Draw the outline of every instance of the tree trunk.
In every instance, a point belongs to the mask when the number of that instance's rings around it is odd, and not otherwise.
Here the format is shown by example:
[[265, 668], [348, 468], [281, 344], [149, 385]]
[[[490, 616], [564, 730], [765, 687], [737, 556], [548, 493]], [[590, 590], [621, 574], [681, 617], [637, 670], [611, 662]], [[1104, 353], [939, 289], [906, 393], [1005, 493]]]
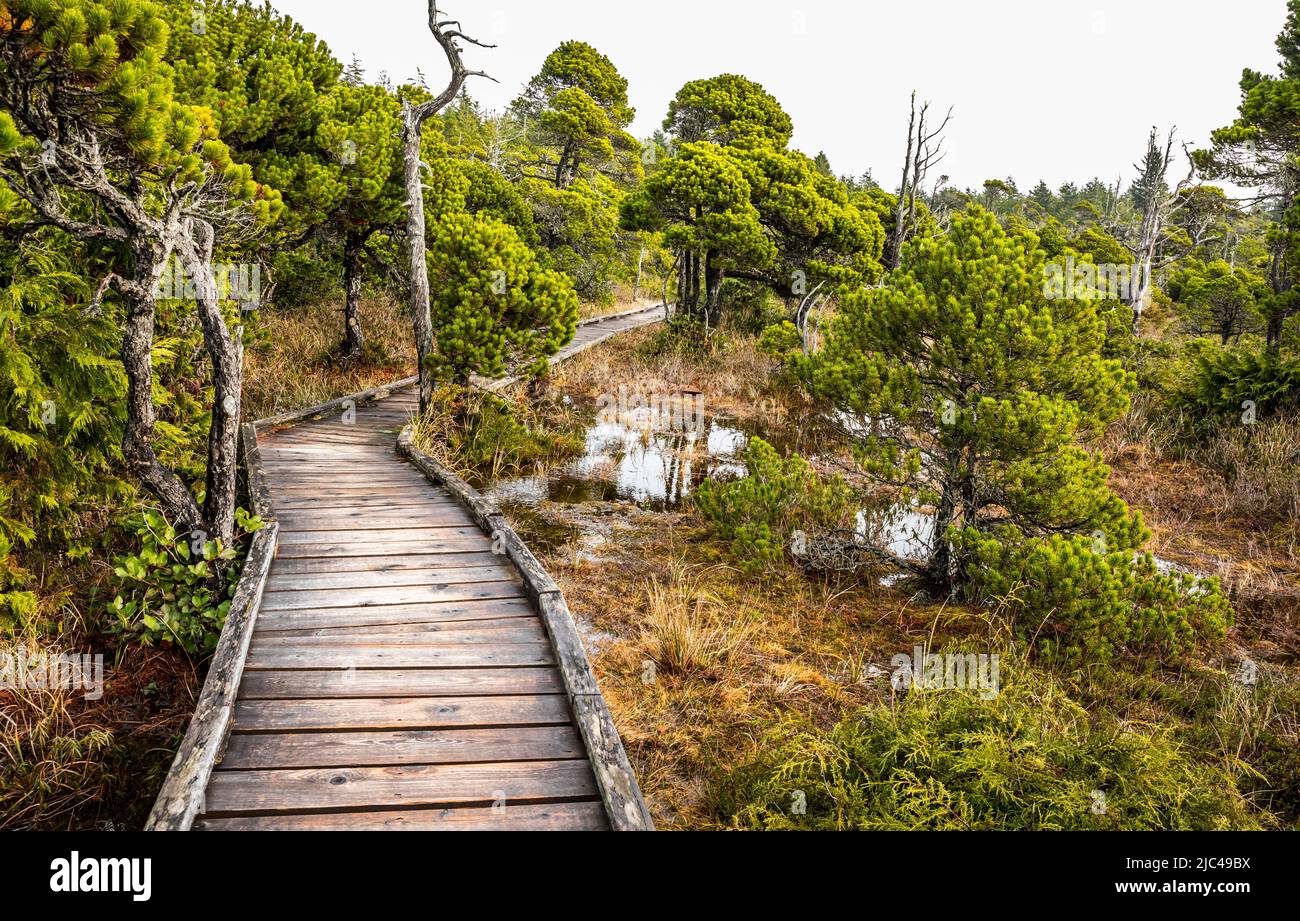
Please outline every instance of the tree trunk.
[[195, 286], [198, 313], [211, 366], [214, 395], [210, 427], [205, 502], [205, 517], [210, 530], [209, 539], [219, 539], [226, 548], [233, 545], [236, 516], [238, 477], [238, 438], [242, 407], [242, 344], [237, 336], [233, 336], [221, 312], [220, 295], [212, 268], [215, 234], [211, 225], [196, 220], [191, 222], [190, 241], [179, 250]]
[[942, 597], [951, 594], [954, 584], [952, 547], [946, 536], [948, 530], [957, 520], [957, 504], [963, 490], [961, 479], [962, 448], [958, 447], [948, 451], [948, 464], [941, 487], [942, 491], [935, 517], [934, 550], [926, 575], [926, 580], [932, 590]]
[[136, 266], [135, 276], [124, 291], [128, 307], [122, 352], [122, 361], [128, 381], [126, 409], [127, 413], [122, 450], [127, 466], [149, 492], [160, 502], [169, 521], [182, 533], [207, 532], [203, 514], [186, 484], [173, 472], [162, 466], [153, 447], [156, 418], [153, 396], [152, 350], [155, 330], [157, 284], [170, 259], [170, 251], [139, 240], [132, 247]]
[[636, 279], [633, 291], [633, 305], [635, 306], [639, 300], [643, 274], [643, 268], [645, 256], [645, 247], [641, 247], [639, 254]]
[[1280, 310], [1275, 310], [1269, 314], [1266, 333], [1266, 345], [1269, 352], [1276, 353], [1280, 350], [1284, 321], [1284, 316]]
[[360, 355], [364, 346], [364, 336], [362, 331], [359, 313], [363, 279], [362, 255], [367, 235], [350, 229], [346, 236], [344, 247], [344, 265], [345, 299], [344, 319], [345, 333], [343, 348], [343, 353], [348, 356]]
[[717, 265], [716, 254], [712, 251], [706, 254], [704, 271], [705, 277], [705, 312], [707, 324], [712, 328], [717, 328], [720, 322], [721, 305], [720, 304], [721, 288], [725, 273]]
[[406, 228], [408, 243], [409, 294], [419, 367], [420, 408], [422, 413], [428, 410], [433, 394], [433, 383], [428, 363], [433, 353], [434, 343], [431, 313], [431, 303], [426, 254], [424, 198], [420, 159], [421, 147], [422, 119], [419, 112], [408, 103], [404, 106], [403, 121], [404, 176], [407, 198], [406, 206], [407, 214]]
[[690, 317], [690, 305], [686, 299], [686, 280], [689, 276], [690, 266], [690, 253], [683, 249], [677, 259], [677, 311]]
[[1286, 266], [1286, 243], [1275, 244], [1271, 258], [1270, 271], [1270, 281], [1274, 296], [1274, 302], [1268, 316], [1266, 330], [1266, 346], [1269, 352], [1276, 354], [1280, 349], [1284, 323], [1287, 316], [1281, 306], [1282, 296], [1290, 289], [1290, 281]]

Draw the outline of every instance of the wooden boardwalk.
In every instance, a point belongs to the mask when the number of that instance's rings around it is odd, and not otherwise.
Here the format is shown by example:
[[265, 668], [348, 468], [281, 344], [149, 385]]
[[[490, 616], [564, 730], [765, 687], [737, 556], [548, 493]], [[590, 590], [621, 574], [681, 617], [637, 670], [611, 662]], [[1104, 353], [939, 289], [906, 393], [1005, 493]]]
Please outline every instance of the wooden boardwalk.
[[[195, 829], [604, 829], [610, 825], [588, 752], [566, 693], [557, 649], [519, 572], [467, 508], [395, 452], [397, 435], [416, 410], [416, 394], [410, 388], [348, 413], [259, 434], [258, 445], [279, 537], [238, 688], [226, 751], [209, 778]], [[651, 311], [583, 327], [564, 355], [570, 355], [621, 331], [656, 321], [662, 311]]]

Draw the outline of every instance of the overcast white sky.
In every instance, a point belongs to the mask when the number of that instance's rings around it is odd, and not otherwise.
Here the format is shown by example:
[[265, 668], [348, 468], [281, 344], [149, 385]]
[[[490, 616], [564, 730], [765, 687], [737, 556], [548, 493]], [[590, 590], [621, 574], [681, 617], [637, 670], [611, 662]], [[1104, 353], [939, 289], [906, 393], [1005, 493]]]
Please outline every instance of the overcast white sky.
[[[581, 38], [607, 54], [627, 79], [638, 114], [632, 133], [645, 138], [659, 125], [675, 92], [689, 80], [735, 71], [759, 82], [778, 98], [795, 122], [794, 145], [811, 155], [825, 149], [837, 173], [858, 173], [869, 168], [884, 187], [896, 186], [905, 138], [908, 96], [913, 88], [940, 108], [955, 107], [946, 160], [940, 167], [960, 187], [979, 185], [986, 178], [1013, 176], [1024, 190], [1042, 177], [1055, 187], [1065, 180], [1130, 178], [1151, 126], [1178, 125], [1180, 137], [1202, 145], [1211, 131], [1234, 118], [1242, 68], [1276, 71], [1275, 39], [1285, 20], [1286, 0], [839, 0], [660, 0], [635, 5], [605, 0], [443, 0], [446, 13], [462, 20], [466, 33], [500, 46], [496, 50], [467, 49], [466, 61], [501, 81], [473, 80], [470, 91], [490, 108], [505, 108], [559, 42]], [[422, 67], [432, 86], [446, 79], [445, 64], [426, 27], [426, 0], [271, 0], [274, 6], [323, 38], [344, 63], [357, 54], [373, 81], [382, 69], [400, 83]]]

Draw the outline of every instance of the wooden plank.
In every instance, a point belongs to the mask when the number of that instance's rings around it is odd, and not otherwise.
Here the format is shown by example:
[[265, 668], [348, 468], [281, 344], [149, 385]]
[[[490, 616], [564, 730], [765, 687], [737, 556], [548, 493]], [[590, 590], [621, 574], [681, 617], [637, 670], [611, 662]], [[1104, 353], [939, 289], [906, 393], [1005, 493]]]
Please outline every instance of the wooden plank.
[[485, 600], [457, 603], [381, 606], [362, 608], [338, 608], [294, 611], [264, 612], [260, 615], [258, 625], [261, 630], [300, 629], [315, 627], [332, 627], [401, 624], [409, 625], [498, 619], [502, 617], [535, 616], [535, 609], [522, 594], [518, 598]]
[[555, 664], [554, 655], [548, 643], [430, 648], [423, 647], [403, 648], [369, 647], [338, 649], [307, 647], [282, 647], [253, 649], [248, 655], [247, 670], [262, 669], [359, 669], [454, 668], [549, 666]]
[[387, 484], [369, 479], [358, 478], [356, 482], [338, 483], [332, 479], [316, 483], [299, 483], [284, 481], [277, 483], [274, 495], [280, 499], [356, 497], [377, 497], [415, 495], [426, 496], [435, 494], [426, 480], [409, 479]]
[[457, 629], [414, 630], [408, 627], [400, 632], [352, 632], [289, 636], [261, 633], [255, 633], [252, 648], [256, 650], [287, 647], [306, 648], [402, 647], [441, 647], [495, 644], [547, 643], [547, 637], [539, 621], [532, 623], [522, 618], [512, 623], [475, 622], [452, 625]]
[[[480, 544], [490, 545], [490, 539], [478, 528], [470, 524], [433, 527], [415, 527], [389, 528], [377, 530], [359, 529], [350, 532], [327, 530], [282, 528], [281, 543], [283, 547], [298, 545], [341, 545], [346, 548], [349, 544], [370, 545], [388, 542], [412, 543], [417, 542], [436, 542], [469, 538], [473, 538]], [[374, 555], [368, 548], [365, 555]]]
[[263, 609], [267, 611], [306, 610], [317, 610], [325, 608], [451, 602], [521, 597], [523, 588], [514, 580], [468, 584], [444, 584], [358, 589], [345, 592], [325, 590], [315, 591], [268, 591], [263, 601]]
[[371, 499], [340, 498], [285, 504], [278, 501], [274, 507], [274, 516], [284, 524], [287, 518], [292, 522], [311, 525], [321, 524], [320, 530], [335, 528], [350, 530], [369, 527], [374, 524], [378, 527], [390, 527], [405, 520], [409, 526], [445, 526], [447, 522], [457, 526], [465, 521], [461, 509], [444, 501], [413, 497], [407, 504], [395, 505], [390, 498], [378, 497]]
[[233, 728], [234, 733], [321, 730], [439, 729], [457, 727], [564, 725], [571, 723], [569, 704], [564, 695], [439, 697], [433, 698], [372, 698], [312, 700], [264, 700], [240, 699], [236, 704]]
[[586, 761], [568, 761], [492, 764], [313, 769], [273, 771], [219, 771], [215, 773], [207, 795], [208, 816], [325, 809], [330, 810], [459, 804], [488, 806], [499, 802], [508, 811], [510, 803], [592, 798], [596, 791]]
[[434, 570], [489, 565], [494, 565], [500, 561], [500, 557], [488, 551], [480, 552], [455, 552], [439, 553], [428, 550], [423, 553], [398, 557], [390, 556], [338, 556], [322, 559], [277, 559], [272, 570], [272, 576], [315, 573], [370, 572], [395, 572], [413, 570]]
[[340, 464], [346, 461], [373, 461], [379, 464], [388, 464], [392, 462], [392, 452], [380, 445], [351, 447], [338, 445], [325, 445], [314, 442], [307, 445], [280, 445], [268, 444], [263, 446], [263, 456], [268, 463], [283, 462], [291, 460], [318, 461], [327, 461], [334, 464]]
[[513, 568], [499, 564], [475, 567], [370, 572], [364, 571], [346, 571], [334, 573], [318, 573], [292, 574], [274, 571], [268, 585], [268, 591], [277, 592], [305, 590], [342, 589], [389, 587], [415, 587], [436, 584], [471, 584], [485, 582], [514, 581], [517, 577]]
[[318, 494], [332, 490], [340, 492], [363, 492], [370, 490], [428, 489], [427, 480], [414, 478], [398, 470], [387, 469], [368, 475], [359, 473], [355, 470], [317, 475], [290, 471], [282, 475], [277, 474], [274, 490], [275, 496], [290, 496], [300, 494]]
[[362, 511], [278, 511], [276, 516], [286, 530], [345, 531], [350, 532], [360, 530], [371, 531], [404, 528], [436, 528], [460, 525], [468, 519], [462, 509], [452, 507], [440, 508], [414, 507], [403, 513], [386, 513], [372, 514]]
[[393, 501], [388, 498], [377, 498], [369, 501], [352, 498], [336, 498], [332, 500], [302, 501], [291, 503], [277, 502], [273, 510], [278, 519], [295, 518], [301, 521], [313, 518], [327, 519], [332, 515], [346, 515], [347, 530], [353, 528], [358, 524], [369, 524], [373, 518], [384, 523], [399, 522], [406, 516], [407, 523], [420, 524], [426, 520], [438, 524], [450, 519], [460, 522], [459, 511], [455, 506], [441, 501], [426, 501], [416, 497], [404, 505], [393, 505]]
[[356, 507], [391, 506], [405, 508], [418, 503], [430, 501], [443, 502], [448, 501], [447, 497], [436, 494], [426, 485], [400, 488], [360, 487], [350, 489], [318, 488], [279, 489], [275, 491], [274, 504], [280, 508], [312, 507], [327, 503], [332, 506], [345, 507], [350, 505]]
[[389, 811], [240, 817], [236, 818], [203, 818], [195, 825], [209, 831], [522, 831], [534, 832], [555, 831], [600, 831], [608, 828], [602, 803], [589, 801], [545, 804], [505, 804], [502, 808], [468, 807], [437, 809], [406, 809]]
[[379, 766], [526, 761], [548, 761], [585, 759], [586, 753], [582, 740], [571, 726], [484, 729], [266, 734], [233, 736], [219, 767], [223, 770], [250, 770], [319, 768], [349, 766]]
[[[386, 557], [391, 558], [414, 558], [421, 555], [436, 553], [456, 554], [490, 552], [491, 541], [486, 537], [480, 534], [475, 536], [455, 537], [444, 540], [417, 540], [413, 541], [391, 540], [372, 542], [361, 540], [352, 540], [348, 542], [284, 543], [280, 548], [277, 561], [304, 560], [326, 560], [349, 557], [364, 558]], [[341, 532], [331, 532], [336, 535]]]
[[493, 631], [531, 627], [545, 635], [538, 617], [531, 615], [492, 619], [455, 621], [439, 623], [404, 623], [367, 626], [331, 625], [322, 627], [272, 630], [262, 629], [255, 630], [254, 637], [277, 638], [298, 636], [305, 637], [345, 637], [356, 639], [368, 636], [426, 636], [437, 633], [451, 633]]
[[392, 442], [391, 433], [385, 433], [376, 427], [346, 431], [306, 431], [276, 436], [263, 442], [269, 448], [329, 445], [356, 446], [380, 448], [388, 447]]
[[240, 699], [266, 699], [270, 700], [398, 697], [407, 698], [436, 697], [505, 696], [563, 694], [563, 684], [557, 670], [547, 667], [529, 668], [482, 668], [359, 670], [247, 671], [240, 692]]

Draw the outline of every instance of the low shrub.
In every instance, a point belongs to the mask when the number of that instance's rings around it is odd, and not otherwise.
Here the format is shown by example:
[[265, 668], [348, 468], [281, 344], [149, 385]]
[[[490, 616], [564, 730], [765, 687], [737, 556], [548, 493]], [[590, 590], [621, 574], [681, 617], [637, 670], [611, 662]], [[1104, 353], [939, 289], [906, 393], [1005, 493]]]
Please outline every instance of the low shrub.
[[742, 829], [785, 830], [1175, 830], [1256, 829], [1272, 820], [1254, 811], [1224, 767], [1197, 762], [1166, 730], [1104, 714], [1095, 716], [1067, 696], [1046, 675], [1030, 669], [1003, 669], [1013, 673], [997, 698], [986, 700], [976, 691], [912, 691], [893, 704], [868, 706], [827, 731], [797, 721], [788, 722], [768, 735], [759, 758], [724, 775], [714, 789], [714, 803], [721, 822]]
[[1202, 413], [1213, 419], [1229, 415], [1242, 417], [1244, 421], [1251, 422], [1283, 411], [1300, 408], [1300, 359], [1289, 358], [1262, 348], [1225, 348], [1201, 338], [1188, 344], [1187, 351], [1190, 366], [1182, 387], [1175, 393], [1175, 400], [1185, 408]]
[[842, 527], [853, 514], [852, 492], [841, 477], [822, 477], [802, 458], [796, 455], [783, 460], [774, 447], [760, 438], [753, 438], [747, 447], [744, 457], [747, 473], [745, 478], [729, 482], [710, 480], [702, 484], [696, 495], [696, 506], [722, 539], [731, 541], [731, 550], [747, 572], [756, 573], [782, 562], [795, 532]]
[[1234, 616], [1216, 578], [1203, 579], [1177, 571], [1160, 572], [1152, 556], [1106, 551], [1097, 538], [1056, 534], [1046, 538], [1027, 538], [1014, 528], [1004, 527], [987, 534], [970, 529], [956, 534], [954, 542], [964, 563], [967, 595], [974, 601], [999, 601], [1012, 614], [1015, 632], [1049, 658], [1069, 662], [1109, 660], [1121, 652], [1171, 658], [1191, 651], [1199, 642], [1223, 638]]
[[228, 614], [241, 571], [241, 546], [247, 537], [264, 527], [262, 521], [241, 509], [237, 513], [238, 535], [235, 546], [224, 546], [218, 541], [199, 542], [177, 532], [158, 511], [145, 511], [134, 528], [141, 545], [139, 552], [116, 558], [113, 570], [120, 590], [109, 608], [117, 631], [147, 646], [172, 645], [192, 655], [213, 652]]
[[710, 359], [721, 358], [735, 347], [736, 339], [727, 328], [707, 328], [701, 320], [683, 313], [675, 313], [668, 322], [657, 327], [652, 335], [643, 342], [638, 349], [638, 357], [650, 362], [661, 362], [667, 359]]

